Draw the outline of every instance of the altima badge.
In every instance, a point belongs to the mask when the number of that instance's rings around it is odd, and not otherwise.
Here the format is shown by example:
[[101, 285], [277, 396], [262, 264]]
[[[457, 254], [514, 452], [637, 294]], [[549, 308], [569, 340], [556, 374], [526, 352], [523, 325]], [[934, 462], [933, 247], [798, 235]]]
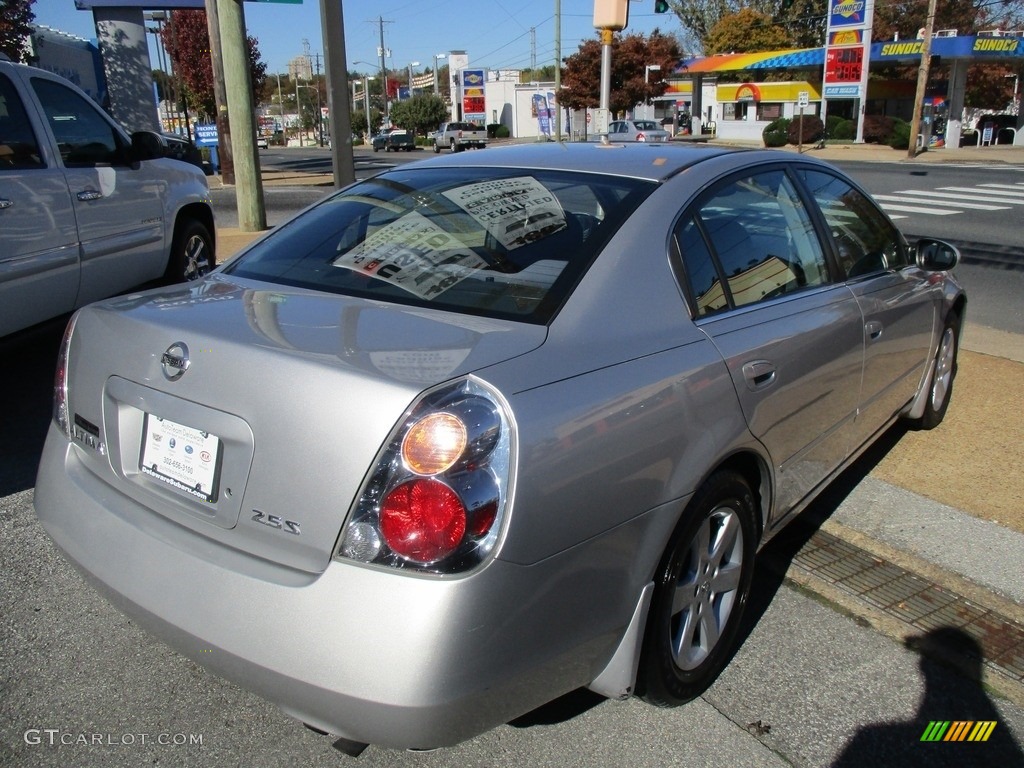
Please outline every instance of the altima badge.
[[183, 342], [176, 342], [169, 347], [163, 354], [161, 358], [161, 367], [166, 378], [171, 381], [179, 379], [190, 366], [188, 346]]

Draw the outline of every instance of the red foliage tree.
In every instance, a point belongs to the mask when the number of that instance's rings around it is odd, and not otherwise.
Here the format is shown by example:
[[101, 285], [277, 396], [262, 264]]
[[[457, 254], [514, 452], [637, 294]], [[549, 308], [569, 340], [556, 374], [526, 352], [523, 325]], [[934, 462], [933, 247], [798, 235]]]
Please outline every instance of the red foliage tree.
[[[623, 112], [646, 100], [663, 94], [667, 86], [663, 78], [676, 68], [682, 55], [680, 47], [675, 38], [662, 34], [657, 28], [646, 38], [642, 35], [615, 35], [612, 47], [611, 89], [609, 107], [612, 112]], [[600, 106], [601, 45], [598, 39], [591, 39], [581, 44], [578, 51], [565, 59], [561, 80], [562, 87], [558, 95], [559, 103], [572, 109]], [[660, 65], [660, 71], [647, 70], [647, 65]]]
[[[206, 13], [202, 10], [184, 10], [171, 12], [168, 23], [164, 25], [161, 34], [164, 46], [173, 64], [175, 72], [183, 81], [186, 99], [191, 107], [211, 117], [216, 114], [213, 73]], [[261, 61], [257, 39], [249, 35], [247, 39], [248, 56], [254, 100], [258, 100], [258, 94], [262, 92], [266, 78], [266, 65]]]

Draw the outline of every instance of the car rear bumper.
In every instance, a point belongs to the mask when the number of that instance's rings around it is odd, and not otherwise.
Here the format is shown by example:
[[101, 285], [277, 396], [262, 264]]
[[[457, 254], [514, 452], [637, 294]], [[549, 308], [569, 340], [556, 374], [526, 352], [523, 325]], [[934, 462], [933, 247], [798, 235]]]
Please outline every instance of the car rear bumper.
[[35, 497], [36, 513], [47, 532], [97, 589], [142, 626], [196, 662], [271, 701], [292, 716], [316, 728], [356, 741], [401, 748], [449, 746], [489, 729], [593, 680], [612, 656], [636, 600], [620, 571], [594, 565], [592, 548], [626, 554], [639, 535], [630, 525], [530, 567], [497, 560], [466, 578], [450, 579], [406, 575], [383, 569], [332, 561], [321, 574], [307, 574], [277, 566], [208, 541], [145, 509], [97, 478], [53, 425], [42, 456]]

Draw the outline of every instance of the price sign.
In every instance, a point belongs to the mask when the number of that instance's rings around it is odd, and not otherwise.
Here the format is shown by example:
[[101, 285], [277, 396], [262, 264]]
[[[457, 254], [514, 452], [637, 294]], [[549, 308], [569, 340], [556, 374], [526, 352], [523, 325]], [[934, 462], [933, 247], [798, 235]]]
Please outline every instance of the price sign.
[[863, 72], [864, 52], [864, 46], [829, 48], [826, 55], [825, 76], [825, 84], [844, 84], [859, 83]]

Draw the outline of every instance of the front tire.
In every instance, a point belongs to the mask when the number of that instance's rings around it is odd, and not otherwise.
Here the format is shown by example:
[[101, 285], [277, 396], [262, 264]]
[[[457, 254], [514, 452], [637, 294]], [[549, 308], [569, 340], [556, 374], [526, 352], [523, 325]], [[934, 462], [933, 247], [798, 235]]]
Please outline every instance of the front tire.
[[933, 373], [928, 385], [929, 390], [924, 412], [920, 418], [911, 422], [915, 429], [928, 430], [935, 428], [943, 421], [952, 395], [954, 381], [957, 370], [957, 360], [960, 330], [960, 317], [954, 312], [950, 312], [946, 319], [936, 355]]
[[214, 241], [208, 229], [198, 220], [189, 220], [180, 224], [174, 236], [164, 280], [171, 284], [196, 280], [209, 272], [215, 266]]
[[648, 702], [664, 707], [677, 706], [698, 697], [714, 681], [732, 655], [744, 609], [750, 593], [756, 546], [755, 508], [752, 491], [739, 474], [725, 470], [710, 477], [693, 498], [671, 538], [655, 576], [655, 590], [648, 618], [637, 681], [637, 693]]
[[439, 154], [441, 150], [441, 148], [439, 144], [435, 141], [433, 145], [433, 150], [435, 154]]

